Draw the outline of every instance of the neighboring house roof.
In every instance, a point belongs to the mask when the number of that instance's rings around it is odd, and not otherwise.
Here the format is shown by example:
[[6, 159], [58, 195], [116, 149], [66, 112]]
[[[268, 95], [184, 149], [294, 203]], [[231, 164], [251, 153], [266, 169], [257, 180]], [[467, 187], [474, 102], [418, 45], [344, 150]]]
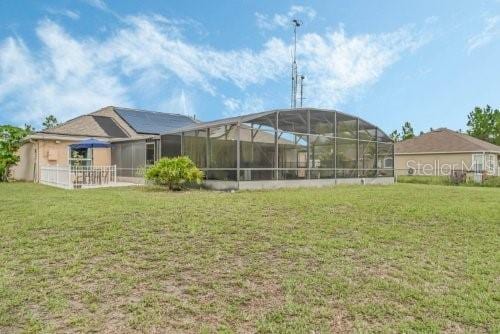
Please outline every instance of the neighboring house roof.
[[496, 152], [500, 153], [500, 146], [472, 137], [468, 135], [444, 128], [440, 128], [413, 138], [402, 141], [395, 144], [395, 154], [426, 153], [443, 153], [478, 152]]
[[197, 123], [197, 121], [188, 116], [178, 114], [147, 111], [143, 110], [113, 107], [114, 111], [131, 127], [138, 133], [143, 134], [160, 134], [193, 124]]
[[80, 136], [96, 137], [119, 138], [126, 138], [128, 136], [112, 118], [92, 115], [82, 115], [59, 125], [53, 128], [41, 130], [41, 133]]

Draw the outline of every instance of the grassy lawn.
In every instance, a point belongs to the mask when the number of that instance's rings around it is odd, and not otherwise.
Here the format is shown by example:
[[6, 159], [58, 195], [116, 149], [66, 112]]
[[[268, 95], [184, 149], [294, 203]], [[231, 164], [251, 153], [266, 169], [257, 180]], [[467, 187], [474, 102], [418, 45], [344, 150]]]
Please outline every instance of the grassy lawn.
[[227, 193], [202, 191], [170, 193], [144, 188], [126, 188], [68, 191], [32, 184], [0, 184], [0, 332], [66, 332], [85, 331], [129, 332], [138, 331], [175, 332], [285, 332], [302, 333], [344, 331], [500, 332], [500, 189], [402, 184], [391, 186], [349, 186], [330, 188]]
[[[451, 185], [456, 186], [452, 182], [448, 176], [420, 176], [422, 175], [414, 176], [402, 175], [397, 177], [397, 182], [400, 183], [425, 184], [432, 185]], [[468, 182], [464, 183], [460, 183], [459, 186], [464, 186], [487, 187], [500, 187], [500, 176], [488, 176], [482, 183]]]

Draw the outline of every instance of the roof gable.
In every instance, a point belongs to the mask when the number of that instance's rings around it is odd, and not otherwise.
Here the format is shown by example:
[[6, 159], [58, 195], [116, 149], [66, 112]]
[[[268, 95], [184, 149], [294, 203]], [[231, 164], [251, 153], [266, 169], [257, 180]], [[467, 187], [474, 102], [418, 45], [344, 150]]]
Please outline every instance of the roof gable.
[[53, 128], [41, 130], [42, 133], [52, 134], [80, 136], [115, 138], [127, 138], [128, 136], [116, 123], [113, 119], [109, 117], [89, 115], [82, 115], [61, 124]]
[[441, 128], [401, 142], [397, 142], [395, 145], [395, 153], [443, 153], [466, 152], [500, 152], [500, 146], [495, 145], [485, 141], [472, 137], [471, 136], [444, 128]]
[[184, 115], [168, 113], [147, 111], [134, 109], [122, 108], [114, 107], [115, 112], [132, 128], [138, 133], [143, 134], [158, 134], [174, 130], [191, 124], [198, 123], [190, 117]]

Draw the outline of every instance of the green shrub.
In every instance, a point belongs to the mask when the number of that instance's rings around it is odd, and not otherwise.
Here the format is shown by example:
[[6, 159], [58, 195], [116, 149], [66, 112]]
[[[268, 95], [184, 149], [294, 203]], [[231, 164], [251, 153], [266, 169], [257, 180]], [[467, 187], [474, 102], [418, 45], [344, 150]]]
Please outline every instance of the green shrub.
[[452, 184], [449, 177], [447, 176], [423, 176], [420, 175], [416, 176], [398, 176], [397, 178], [397, 182], [402, 183], [424, 184], [443, 185], [448, 185]]
[[20, 157], [17, 154], [17, 152], [22, 145], [24, 137], [29, 133], [25, 130], [14, 126], [6, 125], [0, 125], [0, 182], [4, 181], [8, 181], [9, 176], [10, 168], [15, 165], [20, 161]]
[[163, 158], [159, 160], [152, 166], [146, 169], [145, 175], [145, 179], [152, 182], [157, 185], [167, 186], [171, 190], [179, 190], [188, 184], [192, 184], [194, 183], [199, 184], [202, 182], [204, 175], [188, 157], [182, 156], [181, 157], [171, 158]]
[[500, 176], [489, 176], [483, 181], [482, 186], [489, 187], [500, 187]]

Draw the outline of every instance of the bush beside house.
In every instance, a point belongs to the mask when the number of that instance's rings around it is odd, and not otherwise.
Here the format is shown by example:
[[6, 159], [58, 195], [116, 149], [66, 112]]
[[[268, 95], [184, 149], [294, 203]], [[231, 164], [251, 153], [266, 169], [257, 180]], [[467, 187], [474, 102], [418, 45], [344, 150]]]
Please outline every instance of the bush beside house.
[[189, 184], [201, 184], [204, 176], [204, 173], [196, 167], [194, 163], [188, 157], [182, 156], [181, 157], [171, 158], [163, 158], [159, 160], [152, 166], [147, 169], [145, 173], [145, 179], [156, 185], [166, 186], [171, 190], [180, 190]]
[[15, 165], [20, 161], [20, 157], [17, 153], [19, 149], [22, 145], [22, 141], [27, 134], [27, 130], [13, 126], [8, 125], [0, 126], [0, 183], [8, 180], [10, 172], [10, 168]]

